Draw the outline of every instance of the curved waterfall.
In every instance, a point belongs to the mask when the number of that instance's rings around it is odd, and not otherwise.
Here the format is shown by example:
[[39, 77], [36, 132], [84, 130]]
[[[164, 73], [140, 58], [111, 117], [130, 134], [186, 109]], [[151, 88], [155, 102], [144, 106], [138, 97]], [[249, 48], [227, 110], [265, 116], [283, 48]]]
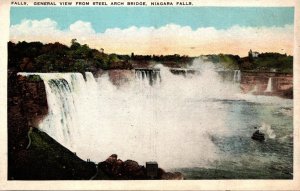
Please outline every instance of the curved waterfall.
[[[76, 150], [76, 139], [80, 139], [80, 129], [82, 129], [86, 126], [94, 122], [93, 118], [90, 117], [93, 113], [95, 106], [94, 104], [90, 104], [90, 100], [96, 101], [96, 93], [92, 93], [98, 90], [97, 89], [96, 81], [91, 73], [87, 72], [85, 81], [81, 73], [18, 73], [23, 76], [38, 75], [44, 82], [47, 96], [48, 108], [48, 114], [39, 126], [40, 130], [45, 132], [64, 146], [71, 150]], [[86, 93], [90, 91], [90, 95]]]

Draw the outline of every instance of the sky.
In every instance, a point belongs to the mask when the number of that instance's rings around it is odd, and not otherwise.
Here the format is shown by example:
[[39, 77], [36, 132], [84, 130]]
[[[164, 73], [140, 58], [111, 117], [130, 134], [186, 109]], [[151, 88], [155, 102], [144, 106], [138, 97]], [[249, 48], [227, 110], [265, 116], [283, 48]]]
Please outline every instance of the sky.
[[261, 52], [277, 52], [291, 54], [293, 53], [293, 38], [294, 8], [290, 7], [265, 7], [261, 8], [257, 7], [202, 7], [50, 7], [11, 7], [10, 40], [15, 41], [41, 41], [46, 43], [58, 41], [66, 44], [70, 44], [71, 39], [75, 38], [81, 43], [85, 43], [94, 48], [104, 48], [105, 52], [112, 53], [129, 54], [133, 52], [136, 54], [176, 54], [196, 56], [203, 54], [215, 54], [222, 53], [246, 55], [249, 49], [255, 50]]

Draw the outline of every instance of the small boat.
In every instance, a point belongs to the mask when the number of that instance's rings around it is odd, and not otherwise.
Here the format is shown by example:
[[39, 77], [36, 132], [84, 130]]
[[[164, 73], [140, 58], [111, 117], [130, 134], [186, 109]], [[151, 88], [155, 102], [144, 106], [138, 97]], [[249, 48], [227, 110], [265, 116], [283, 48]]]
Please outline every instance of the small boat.
[[256, 130], [253, 134], [251, 138], [254, 140], [260, 141], [264, 141], [265, 139], [265, 134], [260, 132], [259, 130]]

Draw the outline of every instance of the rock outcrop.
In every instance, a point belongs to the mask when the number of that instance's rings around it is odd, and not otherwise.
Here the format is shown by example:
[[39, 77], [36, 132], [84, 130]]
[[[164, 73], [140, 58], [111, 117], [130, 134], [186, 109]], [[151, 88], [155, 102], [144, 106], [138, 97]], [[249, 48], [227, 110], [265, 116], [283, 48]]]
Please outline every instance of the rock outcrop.
[[[104, 161], [99, 163], [98, 166], [98, 171], [102, 172], [103, 175], [103, 173], [109, 178], [107, 179], [124, 180], [132, 180], [130, 179], [139, 180], [143, 180], [152, 179], [149, 177], [147, 177], [146, 169], [144, 166], [140, 165], [135, 161], [131, 160], [127, 160], [123, 162], [122, 160], [118, 159], [116, 154], [113, 154]], [[163, 169], [159, 168], [158, 171], [158, 176], [154, 179], [173, 180], [182, 180], [184, 179], [183, 175], [179, 172], [172, 173], [170, 172], [165, 172]]]
[[[240, 86], [244, 93], [247, 93], [251, 92], [252, 94], [259, 95], [263, 95], [278, 96], [292, 99], [293, 97], [293, 75], [288, 73], [270, 72], [264, 72], [246, 71], [242, 71], [241, 80]], [[267, 89], [268, 83], [270, 78], [272, 78], [272, 88], [271, 86], [272, 91], [266, 91]]]

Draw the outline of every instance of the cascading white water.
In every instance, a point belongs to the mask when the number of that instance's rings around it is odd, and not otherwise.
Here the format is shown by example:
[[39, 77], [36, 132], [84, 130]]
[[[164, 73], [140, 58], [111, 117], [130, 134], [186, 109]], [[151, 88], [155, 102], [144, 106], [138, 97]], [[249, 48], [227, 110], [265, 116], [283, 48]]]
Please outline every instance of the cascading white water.
[[241, 80], [241, 71], [239, 69], [238, 72], [237, 77], [238, 75], [237, 80], [239, 83]]
[[[172, 74], [167, 67], [158, 66], [160, 71], [151, 72], [141, 71], [135, 73], [136, 77], [126, 85], [119, 87], [114, 86], [111, 82], [108, 74], [104, 74], [100, 77], [95, 79], [91, 73], [86, 73], [86, 81], [80, 73], [72, 73], [56, 74], [52, 73], [44, 74], [39, 74], [44, 81], [46, 87], [47, 99], [49, 106], [49, 114], [38, 127], [85, 160], [89, 158], [96, 162], [102, 161], [115, 152], [122, 160], [131, 159], [135, 160], [142, 164], [151, 160], [157, 161], [162, 168], [197, 167], [205, 166], [209, 162], [221, 158], [222, 153], [213, 141], [212, 137], [225, 137], [237, 133], [232, 126], [242, 126], [241, 118], [232, 113], [230, 107], [218, 100], [229, 100], [252, 99], [251, 95], [242, 95], [237, 84], [230, 82], [223, 82], [214, 68], [212, 64], [204, 63], [200, 60], [195, 60], [193, 66], [202, 73], [189, 77]], [[156, 76], [156, 83], [148, 83], [151, 76]], [[239, 111], [239, 104], [234, 110]]]
[[[67, 148], [73, 151], [77, 151], [78, 140], [81, 139], [82, 130], [85, 127], [89, 127], [96, 122], [95, 118], [93, 119], [97, 105], [97, 92], [97, 86], [94, 78], [92, 74], [87, 72], [86, 75], [87, 81], [84, 80], [82, 74], [78, 73], [19, 73], [19, 75], [27, 76], [34, 75], [39, 75], [44, 82], [47, 96], [48, 108], [48, 114], [43, 121], [39, 125], [39, 129], [45, 132]], [[91, 92], [88, 95], [87, 92]]]
[[241, 80], [241, 74], [240, 70], [234, 70], [234, 74], [233, 79], [234, 82], [240, 82]]
[[156, 84], [158, 81], [158, 84], [161, 80], [161, 77], [159, 71], [160, 70], [154, 69], [143, 69], [145, 70], [141, 69], [136, 69], [135, 72], [135, 77], [139, 80], [145, 80], [143, 79], [147, 80], [150, 84], [151, 85]]
[[271, 76], [268, 80], [267, 88], [266, 88], [265, 92], [272, 92], [272, 78]]

